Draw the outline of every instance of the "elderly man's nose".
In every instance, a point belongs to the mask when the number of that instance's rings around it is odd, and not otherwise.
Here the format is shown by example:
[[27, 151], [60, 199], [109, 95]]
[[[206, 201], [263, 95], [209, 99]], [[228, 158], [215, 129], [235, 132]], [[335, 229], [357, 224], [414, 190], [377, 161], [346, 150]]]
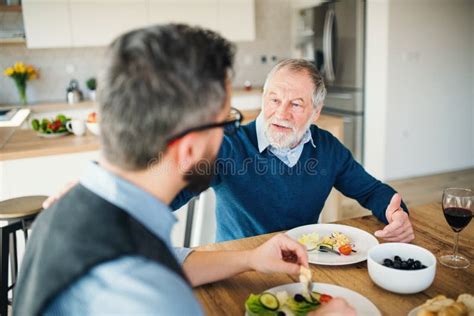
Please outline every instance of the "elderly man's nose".
[[286, 104], [282, 104], [277, 108], [275, 113], [278, 118], [281, 119], [289, 119], [291, 116], [290, 107]]

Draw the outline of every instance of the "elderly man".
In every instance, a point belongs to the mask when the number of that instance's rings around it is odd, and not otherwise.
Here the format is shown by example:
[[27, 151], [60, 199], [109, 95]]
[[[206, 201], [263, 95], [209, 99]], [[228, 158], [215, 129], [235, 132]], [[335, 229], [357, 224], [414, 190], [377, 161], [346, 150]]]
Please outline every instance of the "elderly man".
[[[312, 63], [299, 59], [288, 59], [277, 64], [269, 74], [264, 86], [262, 112], [256, 120], [243, 127], [234, 135], [225, 137], [219, 153], [216, 165], [216, 174], [211, 185], [216, 194], [217, 241], [222, 241], [289, 229], [297, 226], [316, 223], [330, 191], [334, 187], [347, 196], [355, 199], [363, 206], [371, 210], [378, 219], [387, 224], [383, 230], [375, 232], [375, 235], [389, 241], [409, 242], [415, 238], [407, 212], [407, 208], [393, 189], [370, 175], [353, 158], [350, 152], [334, 136], [312, 124], [320, 115], [326, 91], [322, 78]], [[188, 201], [194, 194], [184, 189], [171, 204], [175, 210]]]

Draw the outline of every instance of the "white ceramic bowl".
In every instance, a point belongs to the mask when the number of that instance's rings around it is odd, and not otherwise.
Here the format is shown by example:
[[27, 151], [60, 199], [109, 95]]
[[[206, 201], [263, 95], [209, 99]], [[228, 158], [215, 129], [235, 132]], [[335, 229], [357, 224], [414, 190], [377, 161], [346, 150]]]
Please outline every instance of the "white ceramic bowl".
[[95, 135], [99, 135], [100, 133], [100, 131], [99, 124], [97, 123], [86, 122], [86, 125], [89, 131]]
[[[409, 294], [421, 292], [429, 287], [432, 283], [434, 279], [436, 271], [436, 258], [431, 252], [421, 247], [415, 245], [403, 243], [384, 243], [373, 247], [369, 250], [367, 259], [369, 275], [373, 282], [379, 286], [389, 291], [401, 294]], [[400, 270], [383, 266], [384, 259], [388, 258], [392, 260], [397, 254], [403, 260], [407, 260], [411, 258], [418, 260], [427, 268], [416, 270]]]

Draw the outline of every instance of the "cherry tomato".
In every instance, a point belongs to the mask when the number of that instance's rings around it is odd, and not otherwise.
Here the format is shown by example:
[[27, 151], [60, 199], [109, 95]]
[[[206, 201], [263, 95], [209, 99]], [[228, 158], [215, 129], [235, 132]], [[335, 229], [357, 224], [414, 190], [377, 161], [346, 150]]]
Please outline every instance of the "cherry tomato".
[[352, 250], [352, 247], [348, 244], [345, 245], [341, 246], [340, 245], [339, 249], [338, 249], [341, 254], [346, 255], [346, 256], [351, 254]]
[[319, 301], [322, 303], [327, 303], [332, 300], [332, 296], [325, 294], [321, 294]]

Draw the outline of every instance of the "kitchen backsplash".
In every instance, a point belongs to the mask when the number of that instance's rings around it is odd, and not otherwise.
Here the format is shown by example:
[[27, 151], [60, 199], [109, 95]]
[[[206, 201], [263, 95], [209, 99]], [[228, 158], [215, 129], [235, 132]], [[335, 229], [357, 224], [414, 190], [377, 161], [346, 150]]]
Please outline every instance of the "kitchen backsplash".
[[[79, 81], [80, 87], [87, 97], [85, 82], [88, 78], [97, 76], [100, 69], [105, 48], [101, 47], [50, 49], [27, 49], [25, 45], [0, 45], [0, 69], [2, 73], [0, 77], [0, 104], [7, 104], [18, 103], [18, 93], [12, 79], [3, 75], [3, 70], [10, 66], [17, 61], [21, 61], [39, 68], [40, 74], [40, 79], [28, 82], [27, 94], [29, 103], [56, 101], [65, 101], [66, 95], [66, 88], [72, 77]], [[242, 87], [245, 81], [249, 80], [255, 87], [262, 85], [268, 72], [277, 61], [290, 56], [291, 52], [291, 17], [290, 0], [255, 0], [256, 33], [257, 39], [251, 42], [237, 42], [237, 51], [235, 65], [234, 87]], [[267, 61], [262, 64], [262, 57]]]

